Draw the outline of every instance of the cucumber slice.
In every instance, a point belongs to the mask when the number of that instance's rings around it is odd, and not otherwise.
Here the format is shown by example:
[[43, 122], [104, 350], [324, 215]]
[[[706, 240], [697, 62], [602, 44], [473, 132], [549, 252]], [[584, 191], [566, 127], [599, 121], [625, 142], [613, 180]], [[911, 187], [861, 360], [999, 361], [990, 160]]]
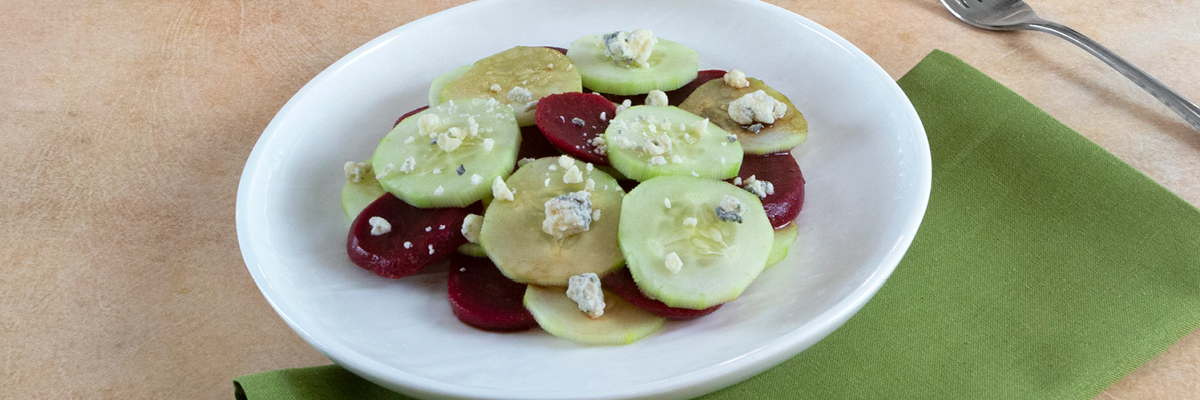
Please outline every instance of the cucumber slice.
[[698, 71], [698, 55], [694, 50], [676, 42], [659, 38], [648, 61], [649, 66], [645, 68], [620, 66], [615, 64], [611, 58], [605, 55], [605, 49], [600, 34], [583, 36], [570, 45], [567, 55], [582, 74], [582, 86], [597, 92], [619, 95], [631, 95], [647, 93], [652, 90], [668, 91], [680, 88], [697, 77]]
[[[711, 122], [729, 132], [737, 135], [743, 149], [749, 154], [765, 154], [790, 150], [806, 140], [808, 129], [806, 120], [787, 97], [766, 85], [760, 80], [749, 77], [750, 87], [738, 89], [725, 84], [723, 80], [718, 79], [709, 81], [697, 88], [679, 107], [698, 116], [709, 118]], [[729, 103], [747, 94], [761, 89], [767, 94], [787, 105], [787, 110], [783, 117], [777, 118], [775, 122], [765, 126], [756, 133], [732, 119], [728, 112]]]
[[[741, 165], [744, 153], [739, 143], [728, 141], [728, 133], [709, 122], [701, 133], [696, 125], [704, 119], [678, 108], [667, 106], [635, 106], [621, 112], [610, 123], [604, 135], [611, 165], [630, 179], [644, 181], [657, 176], [674, 175], [695, 176], [714, 179], [726, 179], [735, 177]], [[657, 155], [647, 149], [647, 142], [660, 138], [663, 134], [670, 138], [670, 151]]]
[[435, 77], [432, 81], [428, 96], [430, 106], [435, 106], [442, 103], [441, 99], [441, 95], [447, 83], [457, 80], [473, 66], [470, 65], [466, 65]]
[[[476, 243], [468, 243], [458, 246], [457, 251], [462, 254], [473, 257], [481, 257], [479, 258], [487, 257], [487, 253], [482, 246]], [[786, 251], [784, 255], [786, 256]]]
[[786, 258], [792, 245], [795, 242], [798, 235], [798, 225], [794, 222], [781, 228], [775, 229], [774, 238], [765, 268], [769, 268]]
[[579, 310], [578, 305], [566, 295], [566, 289], [562, 287], [548, 287], [529, 285], [525, 291], [524, 304], [542, 329], [555, 336], [587, 344], [610, 345], [630, 344], [659, 330], [667, 320], [630, 304], [611, 292], [604, 291], [606, 305], [603, 315], [594, 320]]
[[355, 182], [347, 181], [344, 185], [341, 192], [342, 206], [348, 221], [353, 221], [361, 212], [365, 208], [380, 197], [386, 192], [371, 173], [362, 177], [361, 182]]
[[[571, 60], [558, 51], [544, 47], [515, 47], [476, 62], [457, 79], [447, 81], [440, 95], [440, 101], [473, 98], [494, 98], [502, 104], [511, 106], [514, 110], [520, 126], [534, 125], [534, 108], [525, 106], [529, 103], [550, 94], [582, 91], [580, 74], [577, 68], [573, 66]], [[530, 100], [515, 100], [509, 98], [509, 93], [518, 86], [530, 92]], [[493, 85], [499, 85], [500, 91], [492, 91]]]
[[[372, 159], [372, 168], [375, 174], [384, 174], [379, 182], [384, 189], [410, 204], [422, 208], [445, 207], [464, 207], [491, 194], [490, 182], [498, 176], [506, 177], [512, 170], [520, 142], [520, 133], [511, 110], [507, 107], [480, 99], [470, 99], [464, 101], [448, 102], [421, 112], [403, 120], [381, 141]], [[472, 120], [478, 125], [478, 134], [464, 138], [460, 147], [449, 152], [431, 142], [431, 138], [418, 132], [419, 121], [426, 115], [438, 115], [440, 122], [435, 131], [444, 133], [453, 127], [467, 128]], [[412, 172], [403, 172], [403, 166], [409, 157], [416, 161]], [[465, 172], [460, 176], [456, 171], [461, 164]], [[490, 151], [485, 148], [488, 138], [492, 143]], [[474, 175], [479, 175], [480, 179], [472, 179]]]
[[[764, 269], [773, 242], [774, 232], [758, 198], [754, 195], [728, 183], [689, 177], [672, 176], [655, 178], [642, 183], [624, 198], [618, 238], [629, 269], [638, 286], [646, 296], [661, 301], [671, 307], [702, 309], [734, 300]], [[720, 221], [714, 210], [728, 194], [743, 203], [742, 223]], [[682, 262], [682, 266], [676, 273], [666, 267], [666, 259], [673, 252]], [[665, 208], [664, 198], [669, 199], [672, 207]]]
[[[559, 164], [561, 157], [547, 157], [525, 164], [507, 180], [507, 186], [514, 190], [514, 201], [496, 200], [489, 205], [485, 214], [479, 240], [488, 255], [505, 275], [517, 282], [544, 285], [566, 286], [571, 276], [591, 272], [601, 276], [620, 266], [623, 260], [616, 239], [624, 192], [613, 178], [595, 168], [587, 172], [586, 164], [572, 159], [572, 165], [582, 171], [584, 182], [568, 184], [562, 181], [566, 169]], [[592, 180], [595, 186], [590, 199], [593, 209], [601, 211], [599, 219], [592, 220], [589, 230], [560, 240], [542, 231], [546, 200], [569, 193], [584, 190], [588, 179]]]

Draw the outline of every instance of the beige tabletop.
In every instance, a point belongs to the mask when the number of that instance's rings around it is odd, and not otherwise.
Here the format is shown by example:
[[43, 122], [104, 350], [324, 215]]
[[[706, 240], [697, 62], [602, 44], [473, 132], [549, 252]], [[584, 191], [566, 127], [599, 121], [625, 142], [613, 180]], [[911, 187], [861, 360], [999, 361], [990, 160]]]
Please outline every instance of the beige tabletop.
[[[206, 1], [134, 2], [2, 1], [0, 18], [0, 242], [0, 398], [231, 398], [233, 377], [249, 373], [330, 363], [289, 329], [264, 300], [242, 262], [234, 224], [235, 194], [245, 160], [268, 121], [303, 84], [343, 55], [388, 30], [464, 1], [366, 1], [287, 2]], [[856, 44], [897, 79], [936, 47], [960, 56], [1191, 203], [1200, 206], [1200, 134], [1116, 72], [1071, 44], [1043, 33], [992, 33], [972, 29], [952, 19], [936, 0], [773, 1], [823, 25]], [[1034, 0], [1039, 13], [1091, 36], [1193, 100], [1200, 100], [1200, 0]], [[1200, 391], [1200, 330], [1188, 336], [1101, 395], [1100, 399], [1195, 399]]]

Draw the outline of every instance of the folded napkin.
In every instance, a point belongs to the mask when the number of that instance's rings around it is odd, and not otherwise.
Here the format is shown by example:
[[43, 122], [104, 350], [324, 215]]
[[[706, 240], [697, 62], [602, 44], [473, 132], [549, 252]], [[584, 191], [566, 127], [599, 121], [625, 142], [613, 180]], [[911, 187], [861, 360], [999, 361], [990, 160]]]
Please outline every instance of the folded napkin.
[[[935, 399], [1090, 398], [1200, 326], [1200, 213], [1196, 209], [993, 80], [949, 54], [936, 50], [898, 81], [922, 118], [929, 138], [933, 161], [932, 193], [924, 221], [903, 261], [877, 295], [843, 327], [796, 357], [749, 380], [704, 397], [714, 399], [796, 398]], [[239, 377], [234, 384], [246, 399], [405, 399], [333, 366], [267, 372]]]

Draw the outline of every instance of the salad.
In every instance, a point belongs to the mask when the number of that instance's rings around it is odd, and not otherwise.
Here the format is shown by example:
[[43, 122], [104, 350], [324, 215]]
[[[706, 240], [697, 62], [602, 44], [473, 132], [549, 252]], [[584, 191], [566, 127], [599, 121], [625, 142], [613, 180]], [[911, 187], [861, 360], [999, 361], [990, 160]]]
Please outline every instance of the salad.
[[556, 336], [589, 344], [627, 344], [656, 332], [668, 320], [689, 320], [717, 311], [724, 303], [735, 300], [762, 271], [785, 257], [799, 230], [793, 222], [803, 205], [803, 176], [789, 151], [807, 138], [807, 121], [786, 96], [738, 70], [699, 70], [697, 53], [683, 44], [655, 37], [649, 29], [584, 36], [564, 48], [518, 46], [441, 75], [431, 82], [429, 105], [403, 115], [366, 162], [346, 162], [343, 208], [351, 224], [346, 250], [353, 263], [386, 278], [402, 278], [449, 259], [448, 298], [455, 314], [463, 323], [489, 331], [518, 331], [539, 327]]

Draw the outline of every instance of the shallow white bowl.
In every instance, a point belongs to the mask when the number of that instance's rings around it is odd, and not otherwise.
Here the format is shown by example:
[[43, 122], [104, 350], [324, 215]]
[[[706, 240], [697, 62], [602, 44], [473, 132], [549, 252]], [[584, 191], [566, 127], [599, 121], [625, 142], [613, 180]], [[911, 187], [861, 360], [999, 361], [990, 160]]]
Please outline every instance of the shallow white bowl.
[[[306, 341], [340, 365], [378, 384], [413, 396], [542, 399], [605, 398], [673, 398], [697, 396], [736, 383], [796, 355], [833, 331], [864, 305], [889, 276], [908, 247], [924, 213], [930, 189], [930, 155], [922, 125], [904, 94], [876, 63], [844, 39], [805, 18], [762, 2], [725, 0], [617, 1], [494, 0], [472, 3], [423, 18], [380, 36], [336, 62], [301, 89], [269, 124], [250, 155], [239, 186], [236, 224], [243, 255], [253, 279], [280, 316]], [[456, 321], [446, 300], [444, 271], [395, 280], [383, 279], [351, 264], [345, 253], [346, 222], [339, 203], [344, 161], [367, 159], [399, 114], [424, 104], [430, 80], [438, 74], [516, 45], [567, 45], [584, 34], [643, 27], [698, 50], [702, 69], [740, 69], [786, 94], [807, 117], [811, 133], [807, 142], [794, 151], [807, 180], [807, 199], [799, 219], [799, 239], [786, 260], [768, 270], [737, 300], [701, 320], [668, 323], [660, 332], [628, 346], [590, 347], [552, 337], [541, 330], [512, 334], [485, 333]]]

